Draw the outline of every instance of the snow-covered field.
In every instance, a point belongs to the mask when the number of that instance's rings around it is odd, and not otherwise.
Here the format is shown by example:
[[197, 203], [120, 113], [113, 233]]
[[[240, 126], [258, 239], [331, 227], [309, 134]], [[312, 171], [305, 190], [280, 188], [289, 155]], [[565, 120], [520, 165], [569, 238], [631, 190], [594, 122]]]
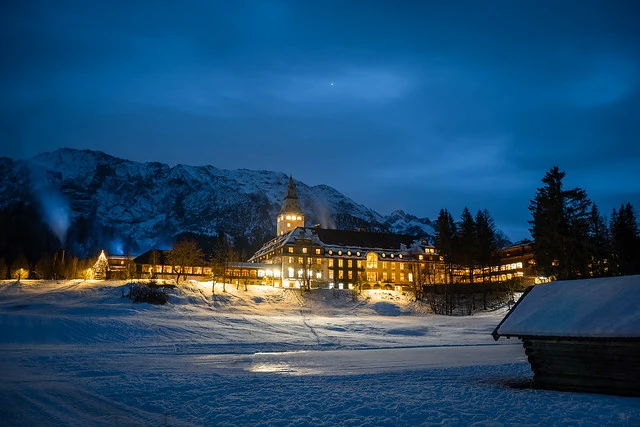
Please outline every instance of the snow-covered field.
[[298, 291], [253, 286], [246, 291], [228, 285], [226, 294], [218, 284], [214, 301], [210, 283], [187, 283], [172, 292], [169, 305], [132, 304], [121, 295], [129, 289], [120, 282], [4, 282], [0, 283], [0, 425], [466, 425], [640, 425], [640, 399], [591, 394], [551, 392], [528, 388], [532, 376], [521, 345], [515, 339], [496, 342], [489, 335], [505, 314], [501, 312], [465, 317], [434, 316], [428, 309], [395, 292], [368, 291], [352, 302], [346, 292], [318, 291], [301, 297]]

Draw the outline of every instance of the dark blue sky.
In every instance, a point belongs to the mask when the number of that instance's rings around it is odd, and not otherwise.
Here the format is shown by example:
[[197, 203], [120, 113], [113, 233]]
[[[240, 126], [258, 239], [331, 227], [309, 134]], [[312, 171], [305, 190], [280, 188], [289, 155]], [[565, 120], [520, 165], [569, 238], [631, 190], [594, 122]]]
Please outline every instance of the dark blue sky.
[[556, 164], [567, 173], [566, 186], [582, 186], [606, 214], [625, 201], [640, 209], [640, 3], [633, 1], [311, 1], [154, 1], [123, 2], [59, 1], [9, 1], [1, 14], [0, 155], [18, 159], [63, 147], [95, 149], [130, 160], [283, 171], [309, 184], [327, 184], [386, 215], [396, 208], [434, 219], [441, 208], [448, 208], [457, 219], [463, 208], [488, 208], [501, 228], [513, 240], [529, 237], [527, 206], [546, 171]]

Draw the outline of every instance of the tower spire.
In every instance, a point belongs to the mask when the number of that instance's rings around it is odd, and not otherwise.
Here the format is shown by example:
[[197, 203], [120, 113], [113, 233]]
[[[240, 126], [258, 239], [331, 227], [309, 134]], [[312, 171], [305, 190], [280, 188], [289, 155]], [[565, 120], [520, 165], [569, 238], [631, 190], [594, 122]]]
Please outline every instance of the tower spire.
[[304, 214], [301, 209], [294, 182], [292, 176], [290, 176], [286, 195], [283, 202], [280, 212], [277, 219], [277, 232], [279, 236], [297, 227], [304, 227]]

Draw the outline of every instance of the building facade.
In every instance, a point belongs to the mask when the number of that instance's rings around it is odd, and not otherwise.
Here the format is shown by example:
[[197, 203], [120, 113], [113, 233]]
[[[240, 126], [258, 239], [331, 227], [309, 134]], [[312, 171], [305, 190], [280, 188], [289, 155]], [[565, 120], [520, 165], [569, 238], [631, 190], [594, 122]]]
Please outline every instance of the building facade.
[[290, 178], [287, 194], [277, 219], [278, 236], [261, 247], [248, 261], [272, 266], [271, 273], [277, 272], [279, 277], [272, 277], [271, 283], [275, 286], [292, 287], [354, 289], [392, 289], [401, 290], [415, 285], [419, 275], [418, 270], [428, 270], [433, 271], [429, 278], [434, 281], [442, 280], [444, 272], [442, 263], [434, 248], [425, 241], [410, 236], [387, 233], [375, 233], [363, 231], [338, 230], [304, 226], [304, 215], [300, 207], [293, 180]]

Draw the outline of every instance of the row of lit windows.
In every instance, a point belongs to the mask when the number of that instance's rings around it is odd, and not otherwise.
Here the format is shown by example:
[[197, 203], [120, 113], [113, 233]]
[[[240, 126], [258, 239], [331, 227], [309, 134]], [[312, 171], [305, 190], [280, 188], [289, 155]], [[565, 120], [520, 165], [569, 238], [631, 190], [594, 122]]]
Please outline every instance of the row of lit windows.
[[[318, 265], [322, 265], [322, 258], [318, 258], [308, 257], [310, 258], [306, 258], [306, 262], [309, 266], [310, 265], [314, 263]], [[288, 257], [288, 263], [293, 265], [294, 261], [295, 263], [296, 257], [290, 257], [292, 256]], [[305, 258], [301, 257], [297, 257], [297, 263], [300, 264], [304, 264], [304, 263]]]
[[[307, 247], [303, 247], [302, 249], [302, 253], [305, 254], [309, 253], [308, 252], [308, 248]], [[317, 255], [321, 255], [321, 249], [317, 248], [315, 250], [315, 254]], [[294, 253], [294, 248], [292, 247], [288, 247], [288, 253]]]
[[499, 266], [500, 267], [496, 266], [491, 267], [491, 271], [494, 272], [501, 271], [505, 271], [518, 269], [522, 269], [523, 268], [523, 264], [522, 262], [518, 262], [516, 263], [506, 264]]
[[270, 277], [279, 278], [280, 276], [280, 270], [276, 269], [272, 270], [264, 270], [260, 269], [259, 271], [258, 269], [257, 275], [259, 278], [266, 277]]
[[[338, 249], [337, 254], [337, 255], [341, 256], [343, 255], [343, 251]], [[355, 255], [355, 256], [359, 257], [361, 256], [361, 252], [357, 251], [356, 250]], [[328, 254], [333, 256], [334, 252], [334, 251], [329, 249]], [[384, 258], [388, 257], [386, 253], [382, 253], [380, 256]], [[346, 254], [348, 256], [352, 256], [352, 251], [347, 251]], [[391, 253], [393, 254], [389, 254], [389, 257], [393, 259], [394, 257], [395, 259], [395, 254]], [[367, 255], [368, 259], [371, 255], [375, 256], [375, 253], [371, 253]], [[398, 258], [402, 259], [404, 255], [400, 254], [399, 253]]]
[[[295, 278], [296, 276], [296, 272], [294, 268], [292, 267], [287, 268], [288, 278]], [[297, 272], [297, 278], [303, 278], [304, 273], [304, 269], [298, 269]], [[310, 278], [314, 277], [314, 273], [311, 269], [307, 269], [307, 277]], [[315, 278], [318, 279], [322, 279], [322, 272], [318, 271], [316, 272], [315, 273]]]
[[[182, 268], [178, 266], [175, 267], [175, 270], [172, 266], [164, 265], [155, 265], [154, 267], [148, 266], [148, 271], [158, 273], [172, 273], [177, 272], [182, 270]], [[210, 275], [212, 270], [211, 267], [188, 267], [184, 267], [184, 271], [183, 274], [206, 275]]]
[[282, 215], [278, 217], [278, 221], [287, 220], [296, 220], [301, 221], [302, 219], [302, 217], [301, 216], [291, 215]]

